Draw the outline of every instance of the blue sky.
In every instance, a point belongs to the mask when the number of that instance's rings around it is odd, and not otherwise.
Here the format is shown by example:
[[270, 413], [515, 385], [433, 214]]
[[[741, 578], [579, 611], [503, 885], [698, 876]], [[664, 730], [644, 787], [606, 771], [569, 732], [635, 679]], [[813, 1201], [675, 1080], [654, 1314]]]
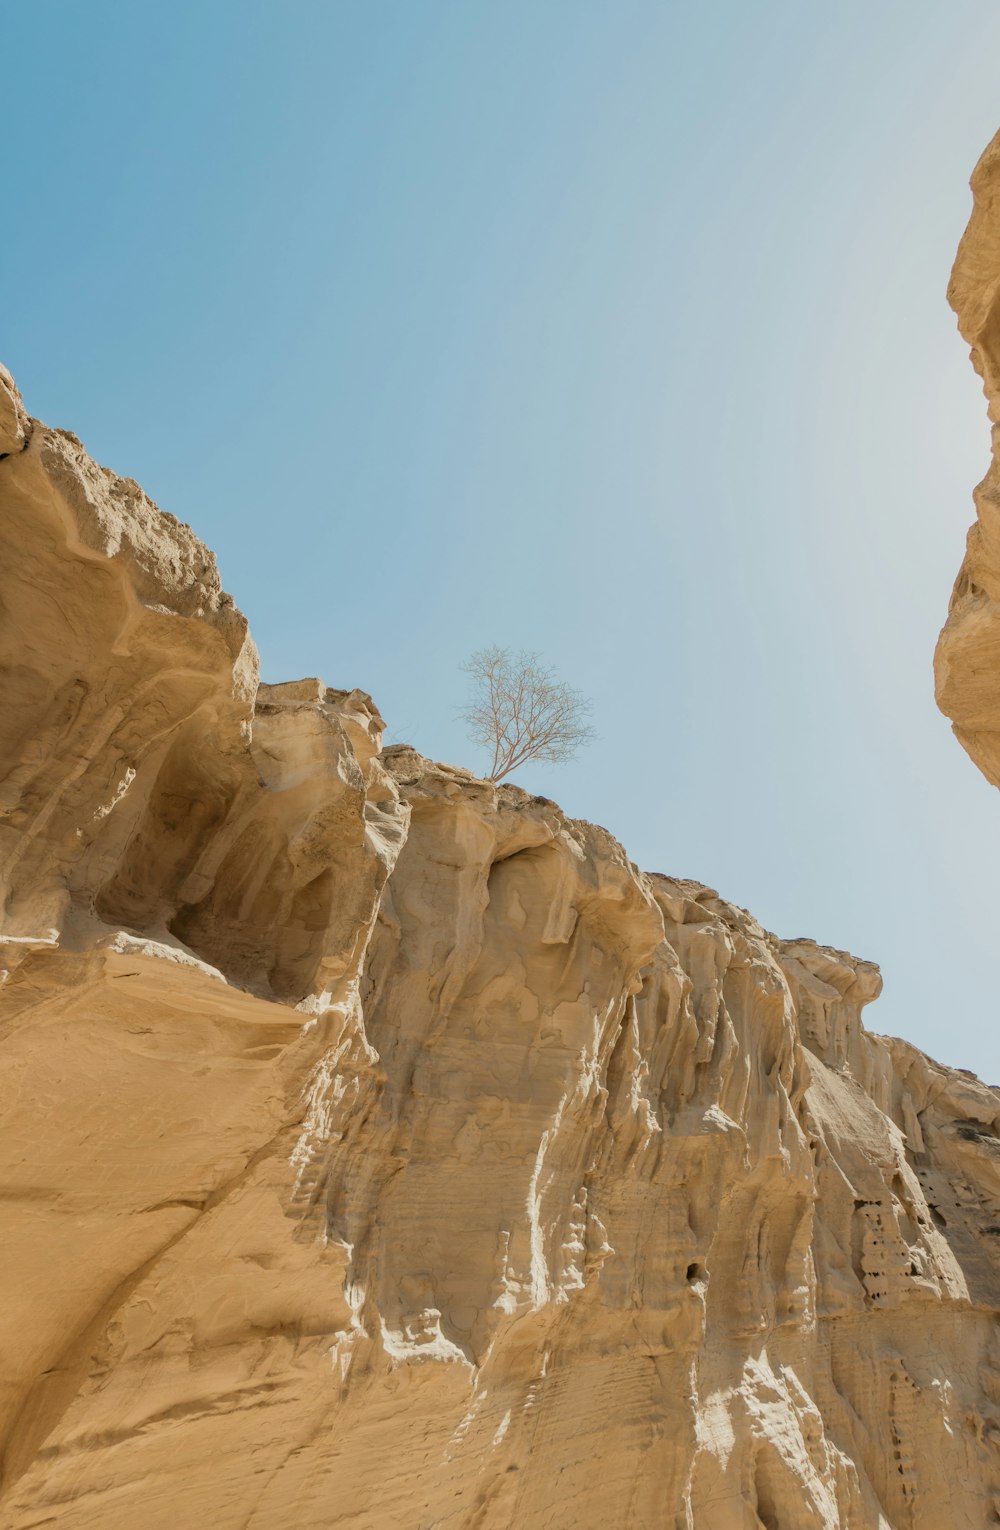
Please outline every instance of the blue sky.
[[613, 830], [640, 865], [707, 881], [784, 936], [805, 934], [880, 962], [887, 986], [868, 1023], [1000, 1082], [996, 928], [1000, 911], [1000, 797], [978, 776], [933, 705], [931, 660], [989, 449], [984, 403], [943, 294], [969, 206], [968, 173], [1000, 122], [1000, 14], [993, 0], [839, 0], [838, 4], [568, 0], [175, 1], [168, 7], [34, 0], [4, 17], [6, 137], [0, 350], [36, 415], [76, 431], [98, 459], [133, 477], [216, 549], [225, 582], [252, 622], [267, 680], [311, 674], [373, 692], [396, 739], [454, 763], [478, 765], [459, 720], [467, 654], [490, 642], [535, 649], [593, 699], [598, 739], [574, 764], [522, 771], [520, 783]]

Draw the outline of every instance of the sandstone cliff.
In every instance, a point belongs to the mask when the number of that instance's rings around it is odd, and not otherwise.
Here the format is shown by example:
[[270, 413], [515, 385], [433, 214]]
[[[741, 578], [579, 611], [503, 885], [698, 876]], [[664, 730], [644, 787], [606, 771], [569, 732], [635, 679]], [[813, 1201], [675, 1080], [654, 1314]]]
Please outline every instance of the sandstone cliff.
[[93, 464], [75, 437], [28, 420], [9, 374], [0, 373], [2, 918], [0, 1334], [4, 1529], [117, 1530], [760, 1530], [979, 1530], [1000, 1507], [1000, 1093], [862, 1028], [861, 1011], [880, 989], [875, 967], [807, 940], [780, 941], [709, 888], [637, 869], [610, 835], [522, 792], [381, 744], [381, 717], [368, 695], [308, 681], [259, 686], [255, 648], [202, 543], [129, 482]]
[[952, 720], [957, 737], [989, 780], [1000, 786], [1000, 133], [982, 155], [972, 176], [973, 213], [957, 254], [948, 293], [963, 336], [970, 345], [973, 365], [982, 379], [992, 428], [992, 458], [990, 468], [974, 494], [977, 518], [969, 533], [966, 555], [953, 592], [948, 619], [938, 643], [935, 666], [939, 706]]

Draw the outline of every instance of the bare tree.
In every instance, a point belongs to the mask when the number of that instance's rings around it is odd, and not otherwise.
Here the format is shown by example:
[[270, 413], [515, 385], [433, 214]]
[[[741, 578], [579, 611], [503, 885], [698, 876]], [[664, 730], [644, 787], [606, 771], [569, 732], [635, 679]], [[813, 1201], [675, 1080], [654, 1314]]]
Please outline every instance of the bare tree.
[[553, 762], [565, 761], [595, 736], [586, 719], [591, 703], [578, 691], [557, 680], [535, 653], [523, 651], [515, 656], [509, 650], [494, 646], [477, 651], [463, 668], [473, 677], [476, 693], [462, 713], [474, 741], [493, 752], [488, 779], [498, 782], [528, 760], [535, 758]]

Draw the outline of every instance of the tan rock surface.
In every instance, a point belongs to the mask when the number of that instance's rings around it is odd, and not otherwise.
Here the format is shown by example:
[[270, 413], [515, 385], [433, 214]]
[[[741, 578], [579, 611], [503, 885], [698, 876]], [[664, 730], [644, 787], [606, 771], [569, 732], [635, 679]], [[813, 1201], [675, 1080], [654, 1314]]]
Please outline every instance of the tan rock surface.
[[974, 493], [977, 518], [968, 535], [966, 555], [953, 591], [948, 618], [939, 640], [935, 662], [938, 704], [953, 723], [957, 737], [992, 784], [1000, 786], [1000, 133], [983, 154], [972, 176], [973, 212], [958, 251], [947, 293], [963, 336], [970, 346], [973, 365], [982, 379], [992, 428], [992, 458], [987, 474]]
[[940, 1530], [984, 1527], [1000, 1500], [1000, 1093], [860, 1024], [880, 981], [874, 966], [806, 940], [780, 941], [704, 886], [638, 870], [605, 830], [567, 819], [553, 803], [381, 744], [381, 720], [369, 696], [309, 681], [258, 687], [255, 649], [202, 544], [131, 484], [96, 466], [72, 437], [23, 420], [19, 445], [0, 463], [2, 880], [0, 1219], [3, 1530], [467, 1530]]

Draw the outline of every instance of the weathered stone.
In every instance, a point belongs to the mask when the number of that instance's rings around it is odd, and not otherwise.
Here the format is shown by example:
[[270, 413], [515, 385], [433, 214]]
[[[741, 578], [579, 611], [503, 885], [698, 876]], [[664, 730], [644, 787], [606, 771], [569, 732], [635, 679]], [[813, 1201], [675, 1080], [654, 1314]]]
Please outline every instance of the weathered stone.
[[25, 446], [29, 429], [29, 423], [19, 391], [9, 371], [0, 364], [0, 457], [21, 451]]
[[954, 588], [948, 618], [938, 643], [935, 661], [937, 697], [941, 709], [951, 718], [957, 737], [989, 780], [1000, 786], [1000, 424], [1000, 242], [1000, 133], [982, 155], [972, 177], [973, 213], [959, 248], [947, 293], [963, 336], [970, 346], [973, 365], [982, 378], [992, 427], [992, 457], [986, 476], [974, 492], [977, 518], [968, 535], [966, 554]]
[[551, 802], [381, 744], [382, 721], [370, 697], [310, 680], [258, 687], [256, 651], [205, 547], [132, 485], [96, 466], [72, 437], [35, 424], [24, 448], [0, 462], [2, 882], [0, 1225], [4, 1530], [52, 1524], [63, 1530], [331, 1530], [681, 1530], [973, 1530], [1000, 1493], [1000, 1094], [860, 1024], [881, 983], [875, 966], [805, 940], [781, 941], [697, 882], [641, 873], [605, 830], [569, 819]]

